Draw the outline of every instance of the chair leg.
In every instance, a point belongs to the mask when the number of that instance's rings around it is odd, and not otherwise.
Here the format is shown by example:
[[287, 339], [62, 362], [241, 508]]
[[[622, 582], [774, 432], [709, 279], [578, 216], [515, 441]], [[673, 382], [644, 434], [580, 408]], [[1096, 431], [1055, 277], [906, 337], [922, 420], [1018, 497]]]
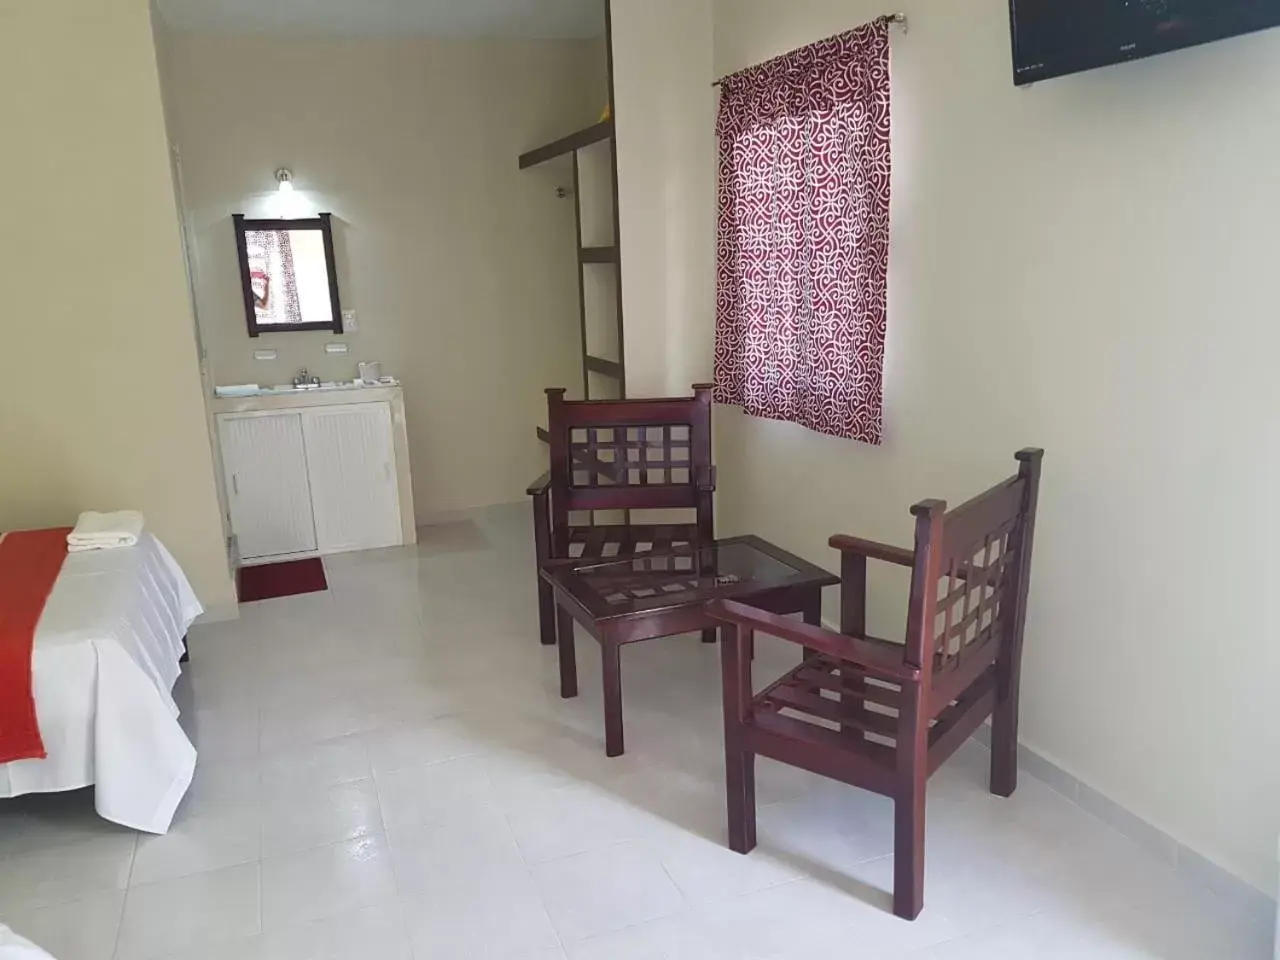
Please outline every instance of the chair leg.
[[538, 596], [540, 631], [541, 643], [545, 646], [554, 646], [557, 642], [557, 608], [553, 588], [539, 575], [538, 580]]
[[556, 644], [556, 602], [553, 589], [540, 575], [540, 571], [545, 562], [551, 558], [551, 526], [549, 494], [544, 491], [534, 495], [532, 499], [533, 515], [534, 548], [538, 578], [538, 591], [540, 634], [541, 644], [549, 646]]
[[[811, 596], [806, 599], [802, 613], [803, 622], [808, 625], [822, 627], [821, 590], [813, 592]], [[818, 652], [805, 646], [802, 650], [802, 662], [806, 662]]]
[[915, 921], [923, 907], [924, 871], [925, 785], [923, 780], [915, 784], [907, 796], [899, 795], [895, 800], [895, 849], [893, 907], [894, 914], [903, 919]]
[[990, 792], [1001, 797], [1011, 797], [1017, 788], [1018, 768], [1017, 701], [1010, 697], [998, 702], [992, 714]]
[[729, 748], [726, 752], [727, 796], [729, 843], [731, 850], [741, 854], [750, 853], [757, 845], [756, 825], [755, 753]]
[[620, 655], [621, 645], [605, 642], [601, 646], [603, 681], [603, 700], [606, 738], [606, 756], [611, 757], [622, 756], [625, 750], [624, 743]]
[[572, 617], [563, 607], [556, 610], [558, 622], [558, 648], [562, 699], [569, 699], [577, 697], [579, 693], [576, 660], [575, 625]]

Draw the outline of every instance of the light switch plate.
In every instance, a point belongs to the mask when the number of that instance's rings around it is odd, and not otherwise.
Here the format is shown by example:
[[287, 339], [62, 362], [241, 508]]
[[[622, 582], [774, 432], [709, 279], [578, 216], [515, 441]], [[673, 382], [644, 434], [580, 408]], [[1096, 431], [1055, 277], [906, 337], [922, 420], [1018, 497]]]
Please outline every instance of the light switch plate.
[[254, 359], [258, 361], [275, 361], [278, 357], [278, 351], [275, 349], [259, 349], [254, 351]]
[[328, 354], [344, 354], [348, 353], [348, 344], [341, 342], [332, 342], [325, 345], [325, 352]]
[[342, 310], [344, 332], [353, 332], [358, 330], [358, 318], [355, 310]]

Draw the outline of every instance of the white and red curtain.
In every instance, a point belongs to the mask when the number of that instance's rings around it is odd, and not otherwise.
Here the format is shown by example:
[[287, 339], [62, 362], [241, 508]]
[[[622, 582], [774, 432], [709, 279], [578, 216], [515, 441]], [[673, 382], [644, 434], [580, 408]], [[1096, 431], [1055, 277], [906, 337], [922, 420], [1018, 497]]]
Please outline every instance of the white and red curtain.
[[878, 21], [731, 76], [723, 82], [718, 129], [720, 146], [717, 322], [715, 358], [716, 398], [755, 416], [794, 422], [822, 433], [877, 444], [882, 441], [882, 385], [886, 328], [890, 193], [890, 53], [887, 21]]

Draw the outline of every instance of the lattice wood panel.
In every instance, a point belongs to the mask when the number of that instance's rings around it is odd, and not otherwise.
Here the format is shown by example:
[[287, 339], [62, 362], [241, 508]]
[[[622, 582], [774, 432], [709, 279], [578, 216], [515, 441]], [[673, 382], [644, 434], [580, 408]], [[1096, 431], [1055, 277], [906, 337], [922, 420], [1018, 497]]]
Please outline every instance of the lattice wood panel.
[[955, 556], [939, 580], [935, 624], [935, 643], [936, 669], [940, 670], [957, 664], [967, 652], [998, 640], [1005, 621], [1005, 605], [1013, 600], [1007, 587], [1012, 581], [1016, 517], [972, 543], [950, 552]]
[[607, 428], [580, 428], [570, 431], [569, 445], [572, 464], [571, 485], [578, 490], [615, 486], [654, 487], [667, 486], [686, 486], [692, 483], [692, 428], [685, 424], [623, 426]]

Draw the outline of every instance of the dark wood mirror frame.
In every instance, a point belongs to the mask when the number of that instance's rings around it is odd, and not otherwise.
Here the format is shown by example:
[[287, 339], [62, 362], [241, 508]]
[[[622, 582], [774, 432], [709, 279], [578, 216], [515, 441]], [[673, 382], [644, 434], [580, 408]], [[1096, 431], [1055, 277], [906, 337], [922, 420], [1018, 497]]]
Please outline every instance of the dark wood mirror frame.
[[[240, 214], [233, 215], [249, 337], [256, 338], [265, 333], [324, 331], [340, 334], [344, 331], [336, 268], [336, 262], [330, 213], [323, 213], [313, 218], [291, 219], [248, 219]], [[247, 233], [255, 231], [296, 231], [319, 230], [323, 239], [333, 317], [332, 323], [258, 324], [246, 238]]]

